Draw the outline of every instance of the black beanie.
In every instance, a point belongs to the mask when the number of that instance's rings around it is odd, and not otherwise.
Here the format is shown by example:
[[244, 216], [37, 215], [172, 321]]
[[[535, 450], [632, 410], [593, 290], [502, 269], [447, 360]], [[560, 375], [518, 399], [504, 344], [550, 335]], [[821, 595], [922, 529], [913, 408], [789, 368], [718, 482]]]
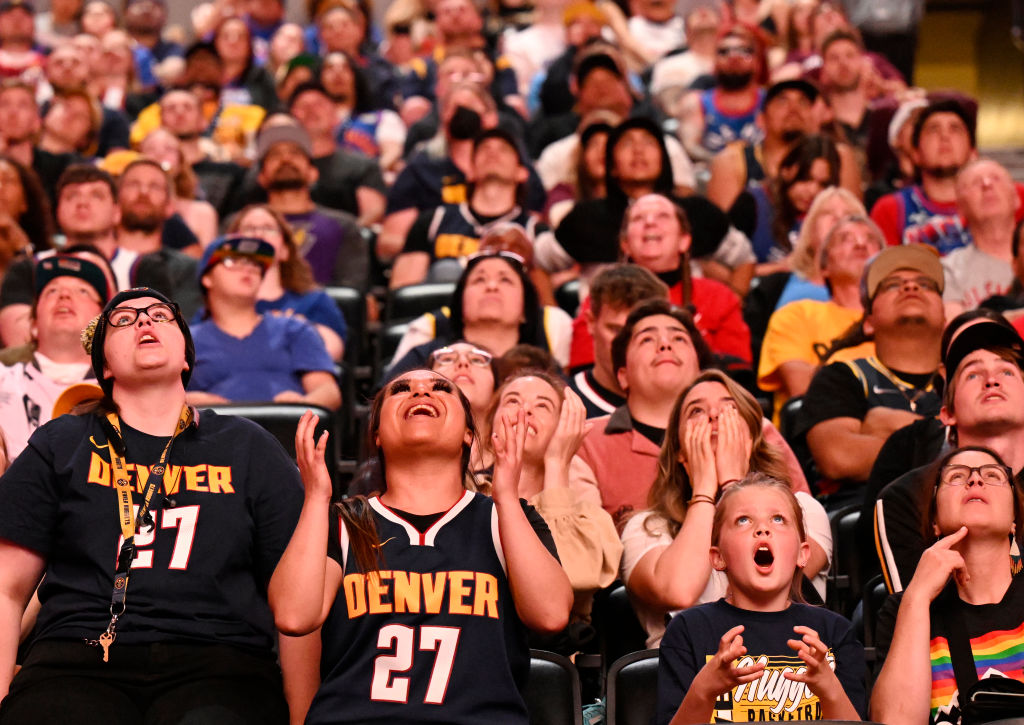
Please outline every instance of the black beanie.
[[150, 297], [167, 304], [174, 310], [175, 319], [183, 335], [185, 343], [185, 358], [188, 365], [181, 373], [183, 385], [187, 387], [195, 361], [195, 349], [188, 325], [183, 318], [178, 305], [160, 292], [152, 288], [140, 287], [122, 291], [115, 295], [106, 305], [100, 315], [93, 319], [82, 333], [82, 340], [85, 351], [91, 355], [93, 371], [99, 385], [108, 397], [112, 395], [113, 379], [103, 377], [104, 366], [103, 349], [108, 327], [107, 316], [109, 312], [129, 300], [146, 297]]

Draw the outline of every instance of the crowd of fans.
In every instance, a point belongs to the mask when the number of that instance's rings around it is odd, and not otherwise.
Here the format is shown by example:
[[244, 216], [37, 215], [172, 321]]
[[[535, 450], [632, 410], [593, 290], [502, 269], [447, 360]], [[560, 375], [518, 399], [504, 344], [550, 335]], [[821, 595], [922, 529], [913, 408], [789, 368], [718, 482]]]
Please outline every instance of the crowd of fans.
[[[283, 0], [215, 0], [192, 7], [187, 28], [169, 26], [166, 0], [56, 0], [42, 13], [28, 0], [2, 0], [0, 13], [0, 472], [0, 641], [0, 723], [38, 722], [38, 707], [56, 707], [50, 670], [70, 661], [77, 677], [94, 677], [77, 639], [111, 652], [163, 642], [224, 647], [199, 670], [250, 672], [248, 689], [230, 690], [238, 722], [284, 722], [330, 722], [525, 721], [521, 695], [527, 628], [532, 645], [568, 654], [599, 652], [612, 622], [595, 614], [611, 588], [624, 586], [649, 648], [661, 648], [655, 720], [660, 723], [785, 719], [875, 720], [886, 723], [980, 723], [967, 697], [993, 677], [1024, 683], [1024, 587], [1018, 540], [1024, 529], [1024, 185], [976, 148], [977, 101], [955, 89], [927, 92], [913, 85], [913, 55], [923, 2], [709, 0], [677, 5], [666, 0], [393, 0], [382, 13], [366, 0], [310, 0], [305, 25], [287, 22]], [[125, 451], [145, 501], [132, 529], [131, 495], [108, 555], [124, 590], [130, 569], [160, 566], [189, 567], [178, 547], [196, 492], [244, 492], [247, 508], [218, 513], [246, 519], [217, 536], [241, 536], [217, 571], [249, 579], [223, 598], [196, 593], [200, 626], [169, 626], [142, 573], [132, 590], [153, 612], [125, 628], [82, 623], [110, 589], [102, 544], [78, 560], [58, 552], [86, 536], [82, 486], [119, 487]], [[233, 404], [306, 404], [345, 420], [332, 428], [367, 444], [329, 533], [322, 529], [335, 470], [307, 415], [295, 441], [300, 477], [271, 438], [200, 409]], [[836, 521], [859, 510], [851, 590], [858, 597], [876, 576], [892, 596], [858, 630], [834, 595]], [[415, 553], [380, 550], [404, 531], [423, 542], [480, 538], [496, 553], [424, 565]], [[446, 697], [438, 663], [465, 691], [486, 674], [488, 647], [506, 651], [492, 689]], [[502, 620], [452, 664], [462, 615]], [[421, 576], [424, 611], [416, 652], [437, 651], [434, 670], [414, 668], [402, 616], [419, 615]], [[199, 696], [187, 687], [173, 706], [132, 683], [132, 708], [165, 714]], [[95, 692], [79, 683], [76, 708], [45, 710], [55, 721], [83, 722]], [[430, 305], [399, 317], [394, 301], [430, 287]], [[180, 421], [159, 460], [155, 429]], [[193, 607], [191, 583], [174, 596], [175, 608]], [[219, 628], [201, 619], [236, 616], [245, 624]], [[163, 486], [151, 511], [147, 477]], [[195, 654], [187, 648], [168, 660], [176, 668]], [[207, 456], [238, 446], [216, 467]], [[865, 664], [865, 636], [877, 657]], [[340, 289], [361, 302], [345, 308]]]

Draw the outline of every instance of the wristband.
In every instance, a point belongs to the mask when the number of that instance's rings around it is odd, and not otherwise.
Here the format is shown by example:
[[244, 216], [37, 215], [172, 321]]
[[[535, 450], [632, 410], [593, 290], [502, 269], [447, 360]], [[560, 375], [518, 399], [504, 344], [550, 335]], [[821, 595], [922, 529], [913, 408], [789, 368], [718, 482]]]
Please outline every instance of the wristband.
[[730, 485], [740, 482], [741, 479], [737, 478], [733, 478], [720, 482], [719, 487], [719, 491]]
[[696, 503], [704, 502], [712, 504], [714, 506], [716, 501], [710, 496], [703, 494], [696, 494], [687, 501], [688, 505], [692, 505]]

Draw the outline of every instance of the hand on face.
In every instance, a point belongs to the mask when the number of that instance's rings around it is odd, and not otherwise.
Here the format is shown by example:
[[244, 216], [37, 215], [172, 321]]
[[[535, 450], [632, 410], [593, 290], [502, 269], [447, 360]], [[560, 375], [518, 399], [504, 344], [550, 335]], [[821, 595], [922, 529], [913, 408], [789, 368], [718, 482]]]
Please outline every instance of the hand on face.
[[925, 598], [927, 602], [933, 601], [946, 585], [951, 575], [955, 577], [958, 583], [965, 584], [970, 579], [963, 556], [953, 548], [957, 544], [967, 536], [968, 528], [964, 526], [955, 532], [939, 540], [923, 553], [907, 590], [906, 596], [920, 596]]
[[557, 426], [545, 453], [545, 465], [558, 465], [567, 467], [589, 431], [593, 425], [586, 421], [586, 408], [578, 395], [570, 389], [566, 388]]
[[520, 408], [514, 417], [509, 414], [500, 415], [500, 425], [496, 425], [492, 437], [492, 445], [495, 456], [494, 471], [492, 479], [492, 498], [499, 504], [518, 504], [518, 491], [523, 462], [523, 454], [527, 433], [527, 429], [525, 412]]
[[694, 495], [705, 495], [715, 499], [718, 488], [718, 481], [716, 471], [715, 453], [711, 438], [712, 430], [711, 422], [707, 416], [701, 415], [687, 418], [682, 442], [682, 448]]
[[715, 465], [718, 483], [741, 479], [748, 473], [752, 447], [752, 439], [748, 428], [742, 419], [737, 408], [724, 405], [718, 417], [717, 445], [715, 452]]

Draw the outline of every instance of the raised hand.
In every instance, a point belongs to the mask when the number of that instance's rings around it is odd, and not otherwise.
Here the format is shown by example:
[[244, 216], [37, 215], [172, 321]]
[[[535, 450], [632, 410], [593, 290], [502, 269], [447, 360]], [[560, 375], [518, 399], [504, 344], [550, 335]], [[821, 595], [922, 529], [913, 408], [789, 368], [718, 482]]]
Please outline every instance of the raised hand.
[[686, 465], [694, 495], [705, 495], [715, 498], [718, 486], [714, 450], [711, 439], [711, 422], [705, 415], [687, 419], [681, 442]]
[[916, 596], [925, 597], [928, 602], [932, 602], [945, 586], [952, 574], [960, 584], [970, 580], [964, 559], [953, 547], [965, 538], [968, 533], [967, 527], [963, 526], [955, 532], [938, 540], [922, 554], [921, 558], [904, 597]]
[[715, 467], [719, 483], [741, 479], [749, 472], [749, 464], [752, 448], [752, 438], [749, 430], [736, 407], [726, 405], [718, 416], [717, 446], [715, 452]]
[[699, 686], [704, 693], [716, 697], [731, 690], [738, 685], [756, 680], [764, 670], [765, 664], [761, 662], [744, 666], [734, 666], [733, 662], [747, 653], [741, 634], [744, 629], [744, 625], [739, 625], [727, 631], [721, 638], [717, 652], [704, 666], [695, 678], [693, 687]]
[[296, 431], [296, 459], [307, 497], [322, 497], [331, 498], [333, 491], [331, 479], [325, 461], [325, 452], [329, 433], [325, 430], [317, 441], [313, 440], [319, 419], [312, 411], [307, 410], [300, 419]]
[[802, 626], [794, 626], [794, 631], [801, 638], [787, 640], [787, 645], [794, 650], [806, 666], [806, 670], [802, 672], [785, 672], [784, 677], [791, 680], [806, 683], [811, 691], [819, 697], [837, 686], [841, 688], [841, 684], [835, 674], [826, 657], [829, 648], [821, 641], [817, 632], [810, 627]]
[[495, 455], [494, 470], [492, 478], [492, 498], [498, 503], [514, 503], [518, 505], [518, 495], [519, 481], [523, 463], [523, 453], [527, 431], [525, 413], [520, 407], [514, 416], [507, 413], [500, 416], [500, 420], [492, 435], [492, 446]]
[[572, 458], [579, 448], [584, 438], [592, 427], [586, 420], [586, 408], [579, 396], [569, 388], [565, 388], [564, 397], [556, 429], [544, 455], [545, 466], [556, 466], [567, 468]]

